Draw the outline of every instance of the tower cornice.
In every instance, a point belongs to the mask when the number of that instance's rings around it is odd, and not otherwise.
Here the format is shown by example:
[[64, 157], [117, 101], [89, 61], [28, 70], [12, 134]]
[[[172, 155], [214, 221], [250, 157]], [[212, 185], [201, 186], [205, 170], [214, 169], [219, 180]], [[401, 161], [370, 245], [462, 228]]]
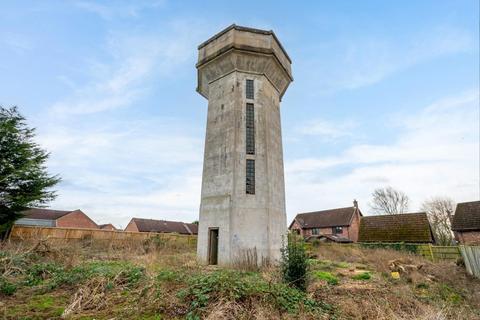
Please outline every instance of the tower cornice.
[[208, 99], [208, 87], [210, 83], [233, 71], [238, 71], [265, 75], [279, 93], [280, 99], [288, 87], [289, 83], [293, 81], [291, 70], [291, 61], [281, 44], [273, 32], [259, 29], [231, 25], [201, 44], [198, 48], [199, 52], [196, 66], [198, 71], [198, 80], [197, 91]]

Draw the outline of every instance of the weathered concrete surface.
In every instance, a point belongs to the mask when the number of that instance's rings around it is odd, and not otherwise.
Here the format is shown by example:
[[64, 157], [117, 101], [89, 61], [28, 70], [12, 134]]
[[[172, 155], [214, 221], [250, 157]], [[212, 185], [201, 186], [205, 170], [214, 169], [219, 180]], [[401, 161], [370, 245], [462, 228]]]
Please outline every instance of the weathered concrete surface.
[[[231, 26], [203, 44], [199, 46], [198, 81], [198, 91], [209, 99], [202, 188], [197, 254], [199, 262], [208, 263], [208, 229], [219, 228], [218, 264], [225, 265], [242, 263], [246, 256], [256, 256], [258, 264], [279, 259], [282, 239], [287, 230], [286, 222], [283, 157], [279, 103], [281, 97], [291, 81], [290, 60], [272, 32], [233, 26]], [[246, 137], [245, 112], [247, 103], [254, 103], [255, 113], [255, 155], [246, 155]], [[255, 159], [256, 182], [255, 195], [246, 194], [246, 159]], [[245, 91], [246, 79], [254, 80], [254, 100], [246, 99]]]

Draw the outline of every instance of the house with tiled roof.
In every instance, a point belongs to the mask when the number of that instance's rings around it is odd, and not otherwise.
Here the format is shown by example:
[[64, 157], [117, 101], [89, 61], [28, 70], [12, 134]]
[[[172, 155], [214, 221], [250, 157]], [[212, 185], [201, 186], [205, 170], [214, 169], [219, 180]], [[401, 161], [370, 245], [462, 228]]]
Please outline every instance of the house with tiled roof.
[[98, 225], [99, 229], [104, 230], [114, 231], [117, 230], [113, 224], [109, 223], [107, 224], [102, 224]]
[[23, 212], [23, 217], [14, 222], [19, 225], [51, 227], [80, 228], [89, 228], [98, 229], [98, 225], [80, 209], [74, 210], [56, 210], [40, 208], [32, 208]]
[[470, 202], [458, 203], [452, 220], [452, 224], [451, 228], [455, 235], [455, 239], [462, 244], [470, 244], [480, 245], [480, 201], [474, 201]]
[[367, 216], [362, 218], [360, 224], [359, 235], [358, 242], [373, 242], [396, 243], [400, 242], [409, 243], [434, 243], [434, 239], [431, 227], [426, 213], [421, 212], [419, 213], [410, 213], [390, 215]]
[[362, 214], [358, 206], [357, 201], [354, 201], [354, 205], [350, 207], [331, 209], [297, 214], [289, 227], [289, 230], [302, 236], [308, 240], [316, 238], [323, 241], [334, 242], [356, 242], [358, 239], [358, 233], [360, 221]]
[[174, 233], [190, 235], [194, 235], [198, 234], [198, 224], [180, 222], [176, 221], [159, 220], [138, 218], [132, 218], [125, 229], [125, 231], [145, 232], [168, 233]]

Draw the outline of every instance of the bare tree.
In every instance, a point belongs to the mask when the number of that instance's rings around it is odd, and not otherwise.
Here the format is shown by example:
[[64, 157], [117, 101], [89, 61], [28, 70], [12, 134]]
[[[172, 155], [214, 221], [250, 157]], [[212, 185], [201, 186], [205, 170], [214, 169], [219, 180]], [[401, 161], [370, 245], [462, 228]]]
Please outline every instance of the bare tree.
[[453, 235], [451, 229], [451, 219], [454, 213], [455, 208], [456, 204], [453, 200], [447, 197], [435, 197], [425, 201], [422, 205], [422, 210], [426, 212], [428, 216], [436, 242], [441, 245], [451, 245], [453, 242]]
[[377, 214], [384, 214], [388, 215], [399, 214], [403, 213], [408, 210], [409, 200], [408, 196], [404, 192], [395, 189], [390, 186], [375, 189], [372, 195], [372, 202], [370, 205], [371, 209]]

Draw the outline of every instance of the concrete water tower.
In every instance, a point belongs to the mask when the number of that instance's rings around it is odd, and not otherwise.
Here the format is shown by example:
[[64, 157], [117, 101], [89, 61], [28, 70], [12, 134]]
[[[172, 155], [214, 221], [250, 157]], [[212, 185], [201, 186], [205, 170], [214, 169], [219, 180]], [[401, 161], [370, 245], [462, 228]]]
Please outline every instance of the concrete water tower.
[[274, 32], [232, 25], [206, 41], [199, 46], [197, 91], [208, 100], [208, 111], [202, 184], [197, 253], [199, 262], [211, 264], [232, 265], [243, 263], [252, 263], [262, 264], [280, 259], [282, 240], [287, 231], [285, 205], [284, 173], [280, 113], [280, 100], [293, 79], [291, 72], [291, 61]]

